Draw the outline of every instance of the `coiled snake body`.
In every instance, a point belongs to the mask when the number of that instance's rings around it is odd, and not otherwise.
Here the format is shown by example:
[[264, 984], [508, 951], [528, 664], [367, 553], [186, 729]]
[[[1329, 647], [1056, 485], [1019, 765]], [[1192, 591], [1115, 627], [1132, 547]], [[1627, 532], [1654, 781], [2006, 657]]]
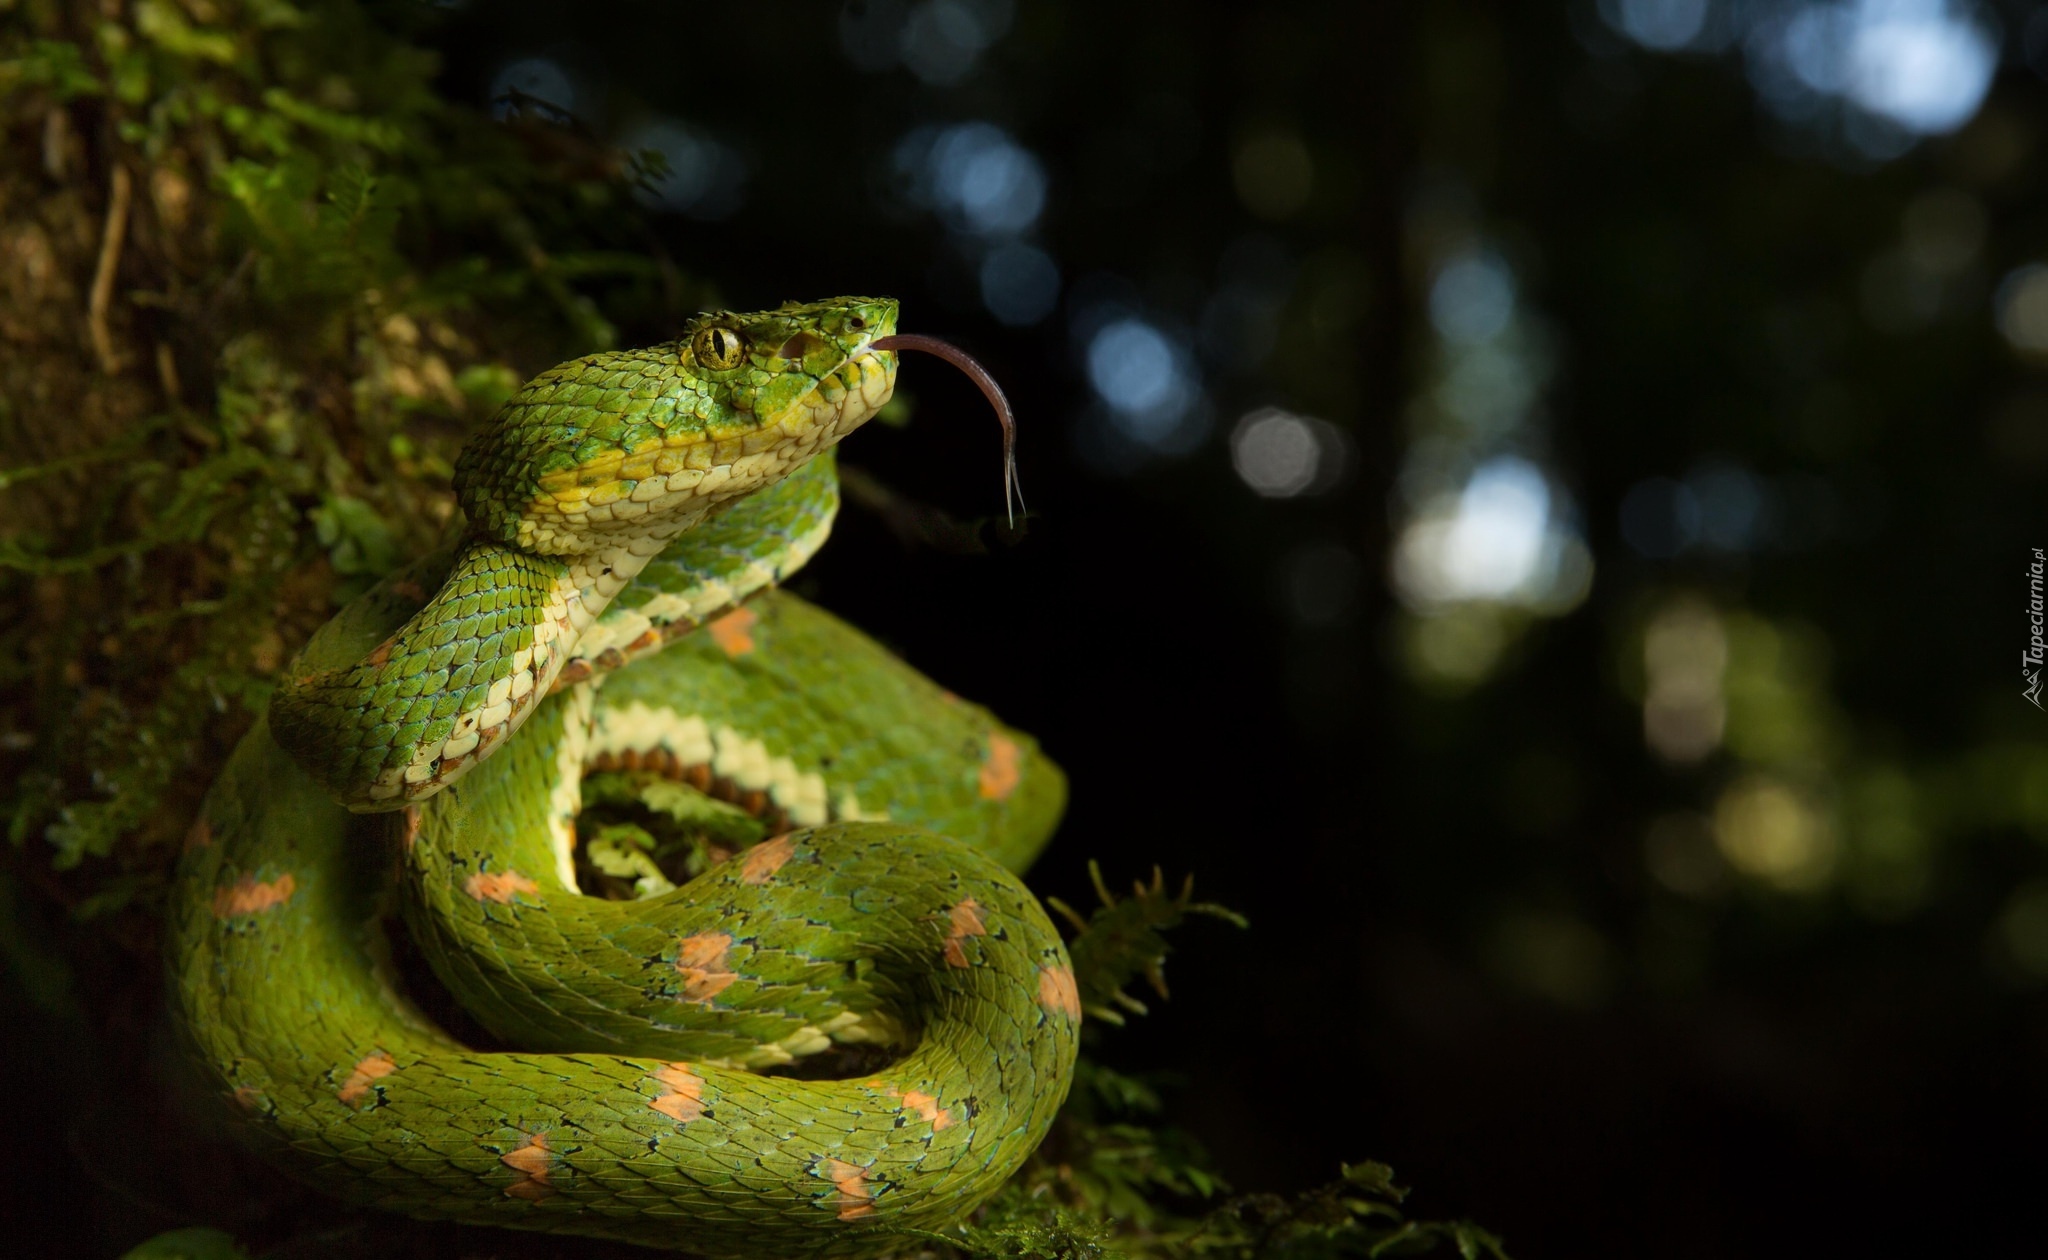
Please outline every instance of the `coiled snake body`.
[[[1072, 970], [1058, 936], [1016, 876], [1048, 838], [1065, 798], [1063, 780], [1030, 739], [924, 679], [851, 629], [773, 587], [822, 543], [837, 503], [830, 446], [887, 401], [895, 376], [893, 301], [842, 299], [751, 315], [701, 316], [677, 343], [564, 363], [528, 384], [463, 454], [456, 483], [471, 529], [464, 543], [395, 574], [317, 633], [208, 796], [189, 843], [168, 923], [174, 994], [198, 1062], [249, 1128], [297, 1175], [334, 1194], [415, 1215], [596, 1236], [719, 1255], [856, 1254], [886, 1243], [893, 1228], [943, 1229], [995, 1191], [1037, 1144], [1067, 1093], [1080, 1018]], [[604, 769], [670, 814], [733, 817], [713, 796], [743, 802], [777, 831], [674, 890], [626, 902], [582, 895], [573, 855], [584, 769]], [[498, 1050], [465, 1045], [407, 999], [380, 925], [395, 899], [417, 950]], [[831, 1050], [875, 1064], [845, 1079], [801, 1079], [804, 1062]]]

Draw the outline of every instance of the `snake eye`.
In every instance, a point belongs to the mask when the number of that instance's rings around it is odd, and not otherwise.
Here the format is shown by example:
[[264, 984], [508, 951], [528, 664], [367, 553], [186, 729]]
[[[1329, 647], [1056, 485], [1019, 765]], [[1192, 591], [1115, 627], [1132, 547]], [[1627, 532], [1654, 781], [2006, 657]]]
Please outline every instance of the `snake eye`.
[[700, 330], [693, 339], [692, 351], [700, 366], [713, 370], [724, 370], [738, 366], [744, 355], [744, 342], [738, 333], [731, 328], [713, 325]]
[[854, 316], [849, 319], [849, 327], [855, 331], [863, 331], [867, 326], [865, 319], [859, 316]]

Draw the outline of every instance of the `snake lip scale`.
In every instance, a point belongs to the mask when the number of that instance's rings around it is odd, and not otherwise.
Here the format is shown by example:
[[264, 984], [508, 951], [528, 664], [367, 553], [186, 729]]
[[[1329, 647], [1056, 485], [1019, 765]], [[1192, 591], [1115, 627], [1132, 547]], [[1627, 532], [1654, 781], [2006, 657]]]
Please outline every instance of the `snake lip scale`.
[[[862, 1254], [958, 1222], [1013, 1173], [1043, 1137], [1070, 1086], [1081, 1011], [1070, 960], [1020, 873], [1049, 839], [1065, 800], [1065, 780], [1030, 737], [931, 682], [844, 623], [774, 588], [823, 544], [838, 503], [832, 448], [889, 400], [899, 350], [931, 350], [978, 377], [1005, 423], [1005, 491], [1014, 492], [1013, 423], [994, 381], [950, 345], [897, 330], [893, 300], [843, 297], [756, 313], [699, 315], [670, 344], [579, 358], [536, 376], [463, 449], [454, 486], [471, 528], [459, 545], [410, 562], [316, 632], [216, 781], [189, 836], [167, 922], [171, 991], [194, 1066], [252, 1141], [290, 1172], [341, 1198], [418, 1216], [608, 1238], [717, 1256]], [[676, 889], [625, 833], [578, 834], [585, 773], [608, 773], [607, 800], [624, 795], [670, 827], [713, 829], [732, 856]], [[393, 896], [418, 954], [502, 1052], [466, 1046], [412, 1004], [392, 975], [379, 924]], [[574, 855], [586, 843], [589, 861], [640, 874], [636, 901], [583, 895]], [[759, 1074], [838, 1049], [829, 1062], [884, 1065], [844, 1081]], [[781, 834], [721, 803], [743, 800]]]

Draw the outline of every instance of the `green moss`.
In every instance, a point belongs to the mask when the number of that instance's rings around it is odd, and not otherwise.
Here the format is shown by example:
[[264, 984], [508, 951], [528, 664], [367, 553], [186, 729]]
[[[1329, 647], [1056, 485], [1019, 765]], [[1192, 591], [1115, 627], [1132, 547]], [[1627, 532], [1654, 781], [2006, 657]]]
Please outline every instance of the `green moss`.
[[[109, 152], [72, 172], [80, 197], [96, 198], [121, 169], [133, 191], [108, 327], [116, 355], [132, 366], [159, 360], [159, 388], [111, 441], [28, 462], [17, 451], [64, 445], [62, 433], [0, 452], [0, 579], [11, 602], [38, 612], [0, 627], [12, 740], [24, 763], [6, 806], [9, 838], [80, 874], [78, 896], [93, 901], [98, 878], [162, 877], [174, 852], [175, 826], [297, 642], [331, 609], [436, 537], [453, 512], [446, 480], [464, 429], [534, 368], [611, 343], [596, 303], [633, 315], [647, 308], [649, 265], [615, 246], [634, 221], [625, 183], [600, 176], [569, 178], [529, 158], [512, 131], [441, 101], [430, 89], [433, 59], [374, 27], [353, 6], [246, 1], [204, 6], [140, 3], [125, 23], [46, 8], [0, 37], [0, 80], [11, 86], [11, 120], [42, 120], [89, 98], [104, 102]], [[67, 417], [23, 417], [53, 427]]]

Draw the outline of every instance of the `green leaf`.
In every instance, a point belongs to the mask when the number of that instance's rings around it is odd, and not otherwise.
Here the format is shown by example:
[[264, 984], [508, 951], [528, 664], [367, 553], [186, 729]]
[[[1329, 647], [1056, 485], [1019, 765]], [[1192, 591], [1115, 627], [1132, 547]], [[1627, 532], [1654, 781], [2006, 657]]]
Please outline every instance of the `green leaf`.
[[0, 64], [0, 92], [19, 87], [48, 87], [60, 102], [79, 97], [104, 94], [106, 86], [87, 64], [84, 50], [69, 41], [37, 40], [32, 42], [26, 55], [16, 60]]
[[379, 577], [396, 567], [399, 559], [399, 540], [380, 512], [367, 502], [350, 496], [328, 495], [310, 514], [318, 543], [327, 550], [335, 571], [346, 576]]
[[497, 363], [472, 364], [462, 370], [454, 377], [457, 388], [481, 414], [494, 414], [517, 390], [521, 382], [520, 376], [509, 366]]
[[385, 152], [395, 151], [403, 145], [405, 136], [402, 128], [388, 120], [365, 117], [323, 108], [300, 99], [281, 87], [271, 87], [264, 92], [263, 101], [272, 111], [315, 133]]
[[205, 60], [224, 65], [232, 64], [239, 53], [233, 34], [192, 25], [180, 8], [166, 0], [140, 0], [135, 9], [135, 28], [165, 51], [176, 56]]

